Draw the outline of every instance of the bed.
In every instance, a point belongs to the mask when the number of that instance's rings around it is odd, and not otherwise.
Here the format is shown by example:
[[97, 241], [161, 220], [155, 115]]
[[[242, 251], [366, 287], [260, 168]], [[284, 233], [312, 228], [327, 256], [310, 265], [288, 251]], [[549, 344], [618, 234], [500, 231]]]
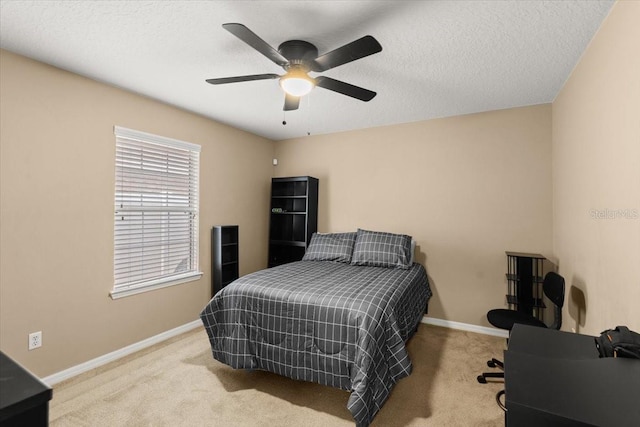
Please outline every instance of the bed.
[[426, 309], [431, 293], [425, 268], [411, 259], [411, 236], [365, 230], [349, 233], [314, 234], [303, 260], [260, 271], [241, 277], [218, 292], [205, 307], [200, 315], [208, 335], [214, 358], [234, 368], [265, 370], [297, 380], [310, 381], [351, 391], [347, 406], [357, 424], [367, 426], [383, 405], [395, 383], [410, 374], [412, 366], [405, 345], [416, 329]]

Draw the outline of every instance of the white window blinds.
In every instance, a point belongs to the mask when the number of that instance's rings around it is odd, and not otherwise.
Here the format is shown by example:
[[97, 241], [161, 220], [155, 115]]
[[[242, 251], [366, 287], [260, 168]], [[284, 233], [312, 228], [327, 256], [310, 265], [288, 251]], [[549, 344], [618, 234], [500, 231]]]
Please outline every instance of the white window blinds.
[[111, 296], [115, 298], [197, 279], [203, 274], [198, 270], [198, 195], [200, 146], [185, 142], [115, 126], [116, 146], [114, 240], [114, 286]]

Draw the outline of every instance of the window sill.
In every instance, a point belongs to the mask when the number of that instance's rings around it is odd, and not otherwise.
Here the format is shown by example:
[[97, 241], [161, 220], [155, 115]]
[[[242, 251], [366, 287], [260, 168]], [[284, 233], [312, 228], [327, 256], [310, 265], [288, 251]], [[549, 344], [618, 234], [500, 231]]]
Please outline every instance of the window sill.
[[128, 286], [117, 289], [113, 289], [110, 293], [110, 297], [115, 300], [121, 298], [168, 287], [198, 280], [202, 277], [203, 273], [201, 272], [193, 272], [184, 275], [161, 279]]

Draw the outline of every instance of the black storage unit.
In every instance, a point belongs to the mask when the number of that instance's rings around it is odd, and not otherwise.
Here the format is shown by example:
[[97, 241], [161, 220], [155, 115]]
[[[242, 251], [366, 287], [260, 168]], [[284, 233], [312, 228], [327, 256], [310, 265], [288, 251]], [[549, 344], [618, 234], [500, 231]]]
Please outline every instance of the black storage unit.
[[540, 320], [543, 320], [543, 313], [545, 306], [543, 299], [543, 289], [542, 285], [544, 277], [543, 264], [546, 258], [542, 255], [533, 253], [512, 252], [506, 251], [508, 267], [507, 274], [508, 292], [506, 296], [509, 309], [520, 311], [534, 316]]
[[307, 176], [301, 177], [272, 178], [268, 266], [272, 267], [291, 262], [301, 260], [313, 233], [317, 231], [318, 187], [318, 179]]
[[52, 389], [4, 353], [0, 352], [0, 424], [7, 427], [16, 426], [48, 427], [49, 402], [52, 397]]
[[225, 226], [214, 226], [212, 230], [212, 295], [213, 295], [227, 285], [239, 277], [239, 255], [238, 251], [239, 233], [239, 227], [236, 225], [229, 225]]

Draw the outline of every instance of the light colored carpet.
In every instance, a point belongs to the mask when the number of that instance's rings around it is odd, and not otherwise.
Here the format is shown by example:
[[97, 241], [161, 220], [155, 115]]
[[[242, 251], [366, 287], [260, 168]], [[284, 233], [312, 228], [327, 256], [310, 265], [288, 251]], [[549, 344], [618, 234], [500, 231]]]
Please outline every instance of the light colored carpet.
[[[200, 328], [54, 386], [53, 398], [50, 404], [50, 426], [264, 426], [353, 426], [354, 422], [346, 406], [349, 392], [320, 385], [292, 380], [262, 371], [245, 371], [235, 370], [213, 359], [205, 330]], [[373, 422], [372, 427], [395, 426], [504, 426], [504, 414], [495, 401], [495, 394], [504, 387], [502, 383], [478, 384], [475, 376], [487, 369], [485, 362], [493, 356], [501, 358], [505, 339], [422, 324], [408, 346], [413, 365], [413, 373], [397, 383], [388, 400]]]

